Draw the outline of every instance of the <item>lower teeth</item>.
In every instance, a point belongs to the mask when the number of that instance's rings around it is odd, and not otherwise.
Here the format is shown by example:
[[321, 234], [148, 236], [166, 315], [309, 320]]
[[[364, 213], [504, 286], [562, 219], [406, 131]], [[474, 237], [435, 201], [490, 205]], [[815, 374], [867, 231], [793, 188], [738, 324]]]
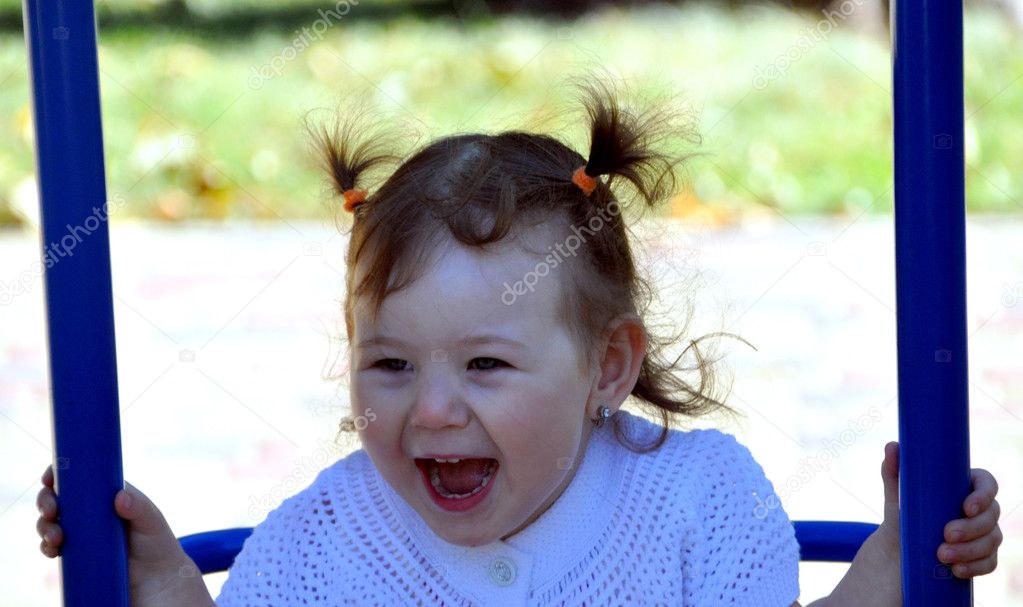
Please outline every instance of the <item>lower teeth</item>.
[[493, 474], [496, 469], [496, 463], [492, 463], [487, 473], [480, 485], [470, 492], [462, 494], [453, 494], [444, 489], [440, 481], [438, 469], [435, 465], [430, 468], [430, 478], [431, 484], [440, 495], [448, 499], [462, 499], [477, 494], [485, 488], [491, 479]]

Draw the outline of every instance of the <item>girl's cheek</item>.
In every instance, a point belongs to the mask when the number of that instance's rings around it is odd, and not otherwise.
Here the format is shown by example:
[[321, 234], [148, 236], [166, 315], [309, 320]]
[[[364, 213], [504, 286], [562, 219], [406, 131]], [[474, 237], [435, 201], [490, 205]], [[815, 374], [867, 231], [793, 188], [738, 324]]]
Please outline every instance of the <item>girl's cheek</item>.
[[364, 444], [372, 444], [377, 446], [392, 445], [399, 445], [402, 432], [402, 413], [387, 406], [383, 403], [366, 399], [361, 399], [353, 403], [352, 412], [359, 435]]
[[369, 410], [377, 411], [377, 416], [379, 416], [379, 407], [374, 407], [375, 398], [374, 391], [371, 383], [359, 378], [357, 374], [351, 378], [350, 385], [351, 411], [353, 416], [368, 416]]
[[358, 431], [361, 446], [370, 454], [374, 461], [380, 464], [391, 461], [396, 458], [403, 458], [400, 452], [401, 448], [400, 434], [395, 434], [384, 425], [384, 421], [378, 416], [377, 421], [369, 423], [362, 427]]
[[[357, 396], [353, 398], [351, 405], [351, 415], [356, 418], [363, 417], [367, 423], [372, 412], [373, 417], [379, 419], [380, 415], [378, 408], [374, 408], [371, 400]], [[361, 427], [366, 424], [360, 424], [356, 427]]]

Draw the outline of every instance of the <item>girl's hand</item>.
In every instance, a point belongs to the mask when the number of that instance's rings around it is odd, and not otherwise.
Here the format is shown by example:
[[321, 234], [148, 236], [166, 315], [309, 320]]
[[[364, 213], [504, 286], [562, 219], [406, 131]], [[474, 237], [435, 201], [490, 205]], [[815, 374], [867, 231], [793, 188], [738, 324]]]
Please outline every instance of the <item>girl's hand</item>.
[[[131, 605], [141, 607], [176, 605], [189, 606], [214, 604], [196, 566], [184, 551], [160, 511], [148, 498], [129, 483], [125, 483], [127, 488], [116, 493], [113, 506], [116, 514], [128, 523], [128, 567]], [[43, 488], [38, 493], [37, 504], [40, 514], [36, 527], [42, 539], [40, 551], [49, 558], [60, 557], [63, 533], [59, 523], [56, 496], [53, 490], [54, 479], [52, 465], [45, 470], [42, 479]]]
[[[947, 523], [944, 529], [945, 542], [938, 547], [936, 552], [939, 562], [951, 564], [952, 575], [965, 579], [990, 573], [997, 567], [997, 550], [1004, 538], [998, 524], [1001, 508], [995, 499], [998, 489], [997, 482], [987, 470], [976, 468], [970, 470], [972, 491], [963, 501], [963, 511], [967, 514], [967, 518], [953, 520]], [[890, 554], [900, 554], [898, 459], [898, 442], [893, 441], [886, 444], [882, 472], [885, 495], [884, 521], [877, 532]]]

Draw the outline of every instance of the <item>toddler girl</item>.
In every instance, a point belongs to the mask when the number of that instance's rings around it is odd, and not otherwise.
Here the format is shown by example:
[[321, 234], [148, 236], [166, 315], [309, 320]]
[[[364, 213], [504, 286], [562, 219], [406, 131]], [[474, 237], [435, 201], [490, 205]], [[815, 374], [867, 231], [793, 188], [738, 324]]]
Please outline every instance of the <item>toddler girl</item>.
[[[672, 429], [681, 419], [734, 410], [710, 396], [710, 365], [692, 340], [700, 383], [694, 387], [677, 376], [679, 358], [664, 356], [671, 340], [656, 340], [644, 322], [651, 293], [635, 265], [619, 186], [629, 186], [635, 204], [652, 208], [674, 193], [676, 159], [654, 148], [664, 135], [679, 134], [664, 108], [636, 115], [621, 107], [614, 89], [595, 78], [580, 83], [591, 140], [586, 158], [550, 136], [520, 132], [457, 135], [434, 141], [407, 159], [372, 193], [361, 187], [368, 171], [397, 158], [380, 138], [359, 140], [352, 125], [311, 130], [344, 208], [352, 213], [344, 312], [350, 356], [351, 429], [364, 447], [321, 471], [312, 484], [274, 509], [245, 542], [215, 603], [223, 607], [290, 605], [797, 605], [799, 548], [785, 510], [761, 506], [775, 493], [761, 466], [733, 435], [720, 431]], [[115, 511], [130, 524], [130, 569], [133, 604], [211, 605], [200, 578], [177, 575], [189, 562], [156, 506], [130, 485], [115, 498]], [[891, 605], [900, 604], [897, 462], [893, 445], [883, 467], [886, 501], [884, 525], [866, 542], [834, 594], [814, 604]], [[965, 504], [980, 510], [946, 529], [963, 531], [955, 558], [937, 553], [944, 562], [968, 563], [961, 577], [991, 572], [1000, 536], [994, 478], [980, 469]], [[50, 471], [39, 499], [43, 554], [55, 557], [60, 540]], [[659, 424], [621, 409], [631, 395]]]

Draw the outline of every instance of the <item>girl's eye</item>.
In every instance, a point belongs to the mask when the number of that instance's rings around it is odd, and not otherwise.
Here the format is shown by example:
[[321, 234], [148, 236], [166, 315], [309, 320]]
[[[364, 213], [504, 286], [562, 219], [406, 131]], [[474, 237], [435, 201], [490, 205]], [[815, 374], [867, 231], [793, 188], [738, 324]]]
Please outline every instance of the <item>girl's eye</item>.
[[507, 363], [498, 359], [486, 357], [480, 357], [472, 360], [470, 363], [478, 361], [485, 361], [480, 370], [492, 370], [497, 368], [501, 366], [507, 366]]
[[377, 367], [383, 367], [387, 371], [402, 371], [402, 368], [397, 368], [389, 363], [406, 363], [407, 361], [400, 359], [395, 359], [383, 359], [377, 362], [372, 366]]
[[[477, 365], [477, 369], [482, 371], [498, 369], [501, 366], [509, 366], [505, 362], [498, 359], [486, 357], [478, 357], [470, 360], [470, 366], [478, 361], [482, 361], [482, 364]], [[405, 370], [404, 366], [408, 362], [402, 359], [382, 359], [376, 362], [373, 366], [382, 368], [387, 371], [398, 372]]]

